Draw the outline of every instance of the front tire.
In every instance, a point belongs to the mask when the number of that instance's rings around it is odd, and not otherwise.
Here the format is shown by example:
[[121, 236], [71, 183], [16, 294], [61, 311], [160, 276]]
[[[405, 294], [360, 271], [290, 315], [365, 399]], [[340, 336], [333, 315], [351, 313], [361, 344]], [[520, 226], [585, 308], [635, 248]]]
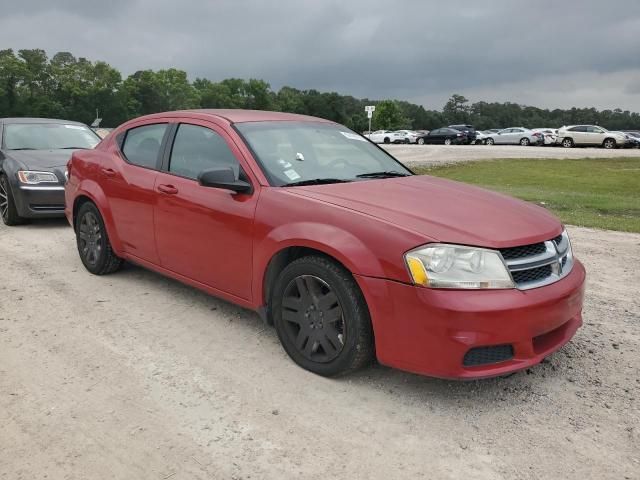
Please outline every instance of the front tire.
[[385, 137], [383, 141], [385, 145], [386, 144], [390, 144], [391, 142], [390, 143], [390, 138], [386, 137]]
[[452, 140], [448, 138], [444, 140], [444, 145], [450, 145], [452, 144]]
[[605, 139], [603, 143], [603, 147], [606, 149], [612, 149], [616, 148], [616, 142], [614, 139], [608, 138], [609, 139]]
[[562, 141], [562, 146], [565, 148], [572, 148], [574, 145], [574, 143], [572, 139], [570, 138], [564, 138]]
[[530, 140], [527, 138], [522, 138], [520, 141], [520, 145], [523, 146], [529, 146], [530, 144]]
[[328, 258], [320, 256], [307, 256], [298, 259], [286, 266], [277, 279], [270, 302], [276, 331], [283, 347], [292, 360], [304, 369], [323, 376], [336, 376], [356, 370], [370, 363], [374, 357], [373, 335], [369, 313], [365, 300], [351, 273]]
[[420, 145], [424, 145], [425, 143], [425, 142], [424, 138], [418, 138], [417, 142], [416, 143]]
[[80, 208], [77, 215], [75, 228], [78, 251], [82, 262], [87, 270], [96, 275], [103, 275], [115, 272], [122, 267], [123, 260], [116, 256], [111, 246], [104, 223], [103, 219], [97, 207], [91, 202], [86, 202]]
[[493, 146], [495, 143], [495, 142], [493, 138], [487, 138], [485, 144], [486, 142], [486, 146], [487, 145]]
[[2, 218], [4, 224], [8, 226], [14, 226], [22, 224], [26, 222], [26, 220], [18, 214], [13, 194], [10, 187], [8, 178], [4, 174], [0, 174], [0, 215]]

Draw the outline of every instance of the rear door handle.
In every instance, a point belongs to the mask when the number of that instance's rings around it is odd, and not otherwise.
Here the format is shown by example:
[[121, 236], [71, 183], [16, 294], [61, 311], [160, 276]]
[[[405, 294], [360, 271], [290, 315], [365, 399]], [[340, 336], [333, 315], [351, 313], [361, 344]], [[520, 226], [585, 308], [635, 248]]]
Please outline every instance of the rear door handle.
[[109, 177], [113, 177], [117, 174], [116, 173], [113, 169], [107, 168], [101, 168], [101, 172], [106, 176]]
[[160, 184], [157, 188], [159, 192], [171, 195], [174, 195], [178, 193], [178, 189], [172, 185], [168, 185]]

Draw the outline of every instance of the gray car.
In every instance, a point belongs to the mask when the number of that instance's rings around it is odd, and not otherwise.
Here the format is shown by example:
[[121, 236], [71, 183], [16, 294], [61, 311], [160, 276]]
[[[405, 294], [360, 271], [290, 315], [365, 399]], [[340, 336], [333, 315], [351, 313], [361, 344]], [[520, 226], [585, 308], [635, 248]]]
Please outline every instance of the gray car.
[[513, 127], [504, 129], [490, 135], [486, 139], [486, 145], [503, 144], [520, 145], [524, 146], [535, 145], [543, 141], [543, 136], [539, 133], [523, 127]]
[[92, 149], [101, 139], [88, 127], [81, 123], [61, 120], [34, 118], [2, 118], [0, 122], [0, 213], [4, 224], [11, 226], [20, 224], [31, 218], [64, 216], [64, 186], [66, 179], [66, 165], [75, 149]]

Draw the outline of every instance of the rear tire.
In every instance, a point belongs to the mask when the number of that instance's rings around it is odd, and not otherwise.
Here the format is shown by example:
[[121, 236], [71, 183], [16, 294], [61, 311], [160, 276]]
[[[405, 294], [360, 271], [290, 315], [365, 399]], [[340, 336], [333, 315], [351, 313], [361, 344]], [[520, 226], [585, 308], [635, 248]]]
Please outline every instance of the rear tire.
[[387, 137], [385, 137], [383, 141], [384, 141], [384, 144], [389, 144], [391, 143], [389, 138]]
[[574, 147], [574, 143], [572, 139], [570, 138], [564, 138], [561, 143], [563, 147], [567, 148], [571, 148]]
[[78, 251], [82, 262], [87, 270], [96, 275], [104, 275], [112, 273], [121, 268], [123, 260], [116, 255], [112, 249], [104, 223], [103, 219], [96, 205], [91, 202], [86, 202], [80, 208], [77, 215], [75, 228]]
[[448, 138], [444, 140], [444, 145], [450, 145], [452, 144], [452, 140]]
[[300, 258], [286, 266], [277, 279], [270, 302], [275, 328], [283, 348], [293, 361], [306, 370], [324, 376], [337, 376], [356, 370], [372, 362], [374, 358], [373, 333], [368, 309], [364, 298], [351, 273], [335, 262], [325, 257], [312, 255]]
[[606, 138], [608, 139], [605, 139], [602, 145], [605, 149], [612, 149], [616, 148], [616, 142], [615, 140], [611, 138]]
[[13, 194], [10, 187], [8, 177], [4, 174], [0, 174], [0, 215], [2, 218], [4, 224], [8, 226], [14, 226], [26, 223], [27, 219], [22, 217], [18, 214]]
[[519, 143], [520, 143], [521, 146], [528, 146], [530, 145], [530, 141], [529, 139], [525, 137], [526, 138], [522, 138]]

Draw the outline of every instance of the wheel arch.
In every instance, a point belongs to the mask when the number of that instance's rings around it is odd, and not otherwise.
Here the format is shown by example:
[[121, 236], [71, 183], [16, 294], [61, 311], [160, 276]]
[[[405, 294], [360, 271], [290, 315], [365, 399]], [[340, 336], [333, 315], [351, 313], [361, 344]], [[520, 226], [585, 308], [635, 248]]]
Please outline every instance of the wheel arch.
[[297, 259], [309, 255], [316, 255], [328, 258], [342, 267], [353, 275], [362, 273], [360, 266], [366, 264], [368, 273], [374, 276], [384, 276], [383, 268], [376, 256], [367, 246], [355, 237], [347, 232], [336, 232], [335, 227], [330, 229], [319, 229], [317, 225], [308, 227], [312, 232], [326, 231], [320, 239], [316, 234], [306, 238], [302, 237], [293, 238], [280, 242], [265, 242], [257, 248], [254, 263], [253, 297], [258, 310], [262, 317], [267, 323], [271, 323], [271, 316], [268, 307], [271, 290], [277, 277], [288, 264]]
[[111, 245], [116, 254], [120, 255], [123, 250], [122, 244], [118, 235], [117, 231], [105, 194], [97, 183], [91, 181], [89, 182], [84, 182], [76, 194], [74, 198], [72, 210], [72, 218], [73, 222], [72, 226], [75, 232], [76, 216], [81, 206], [88, 201], [94, 204], [100, 213], [103, 219]]

